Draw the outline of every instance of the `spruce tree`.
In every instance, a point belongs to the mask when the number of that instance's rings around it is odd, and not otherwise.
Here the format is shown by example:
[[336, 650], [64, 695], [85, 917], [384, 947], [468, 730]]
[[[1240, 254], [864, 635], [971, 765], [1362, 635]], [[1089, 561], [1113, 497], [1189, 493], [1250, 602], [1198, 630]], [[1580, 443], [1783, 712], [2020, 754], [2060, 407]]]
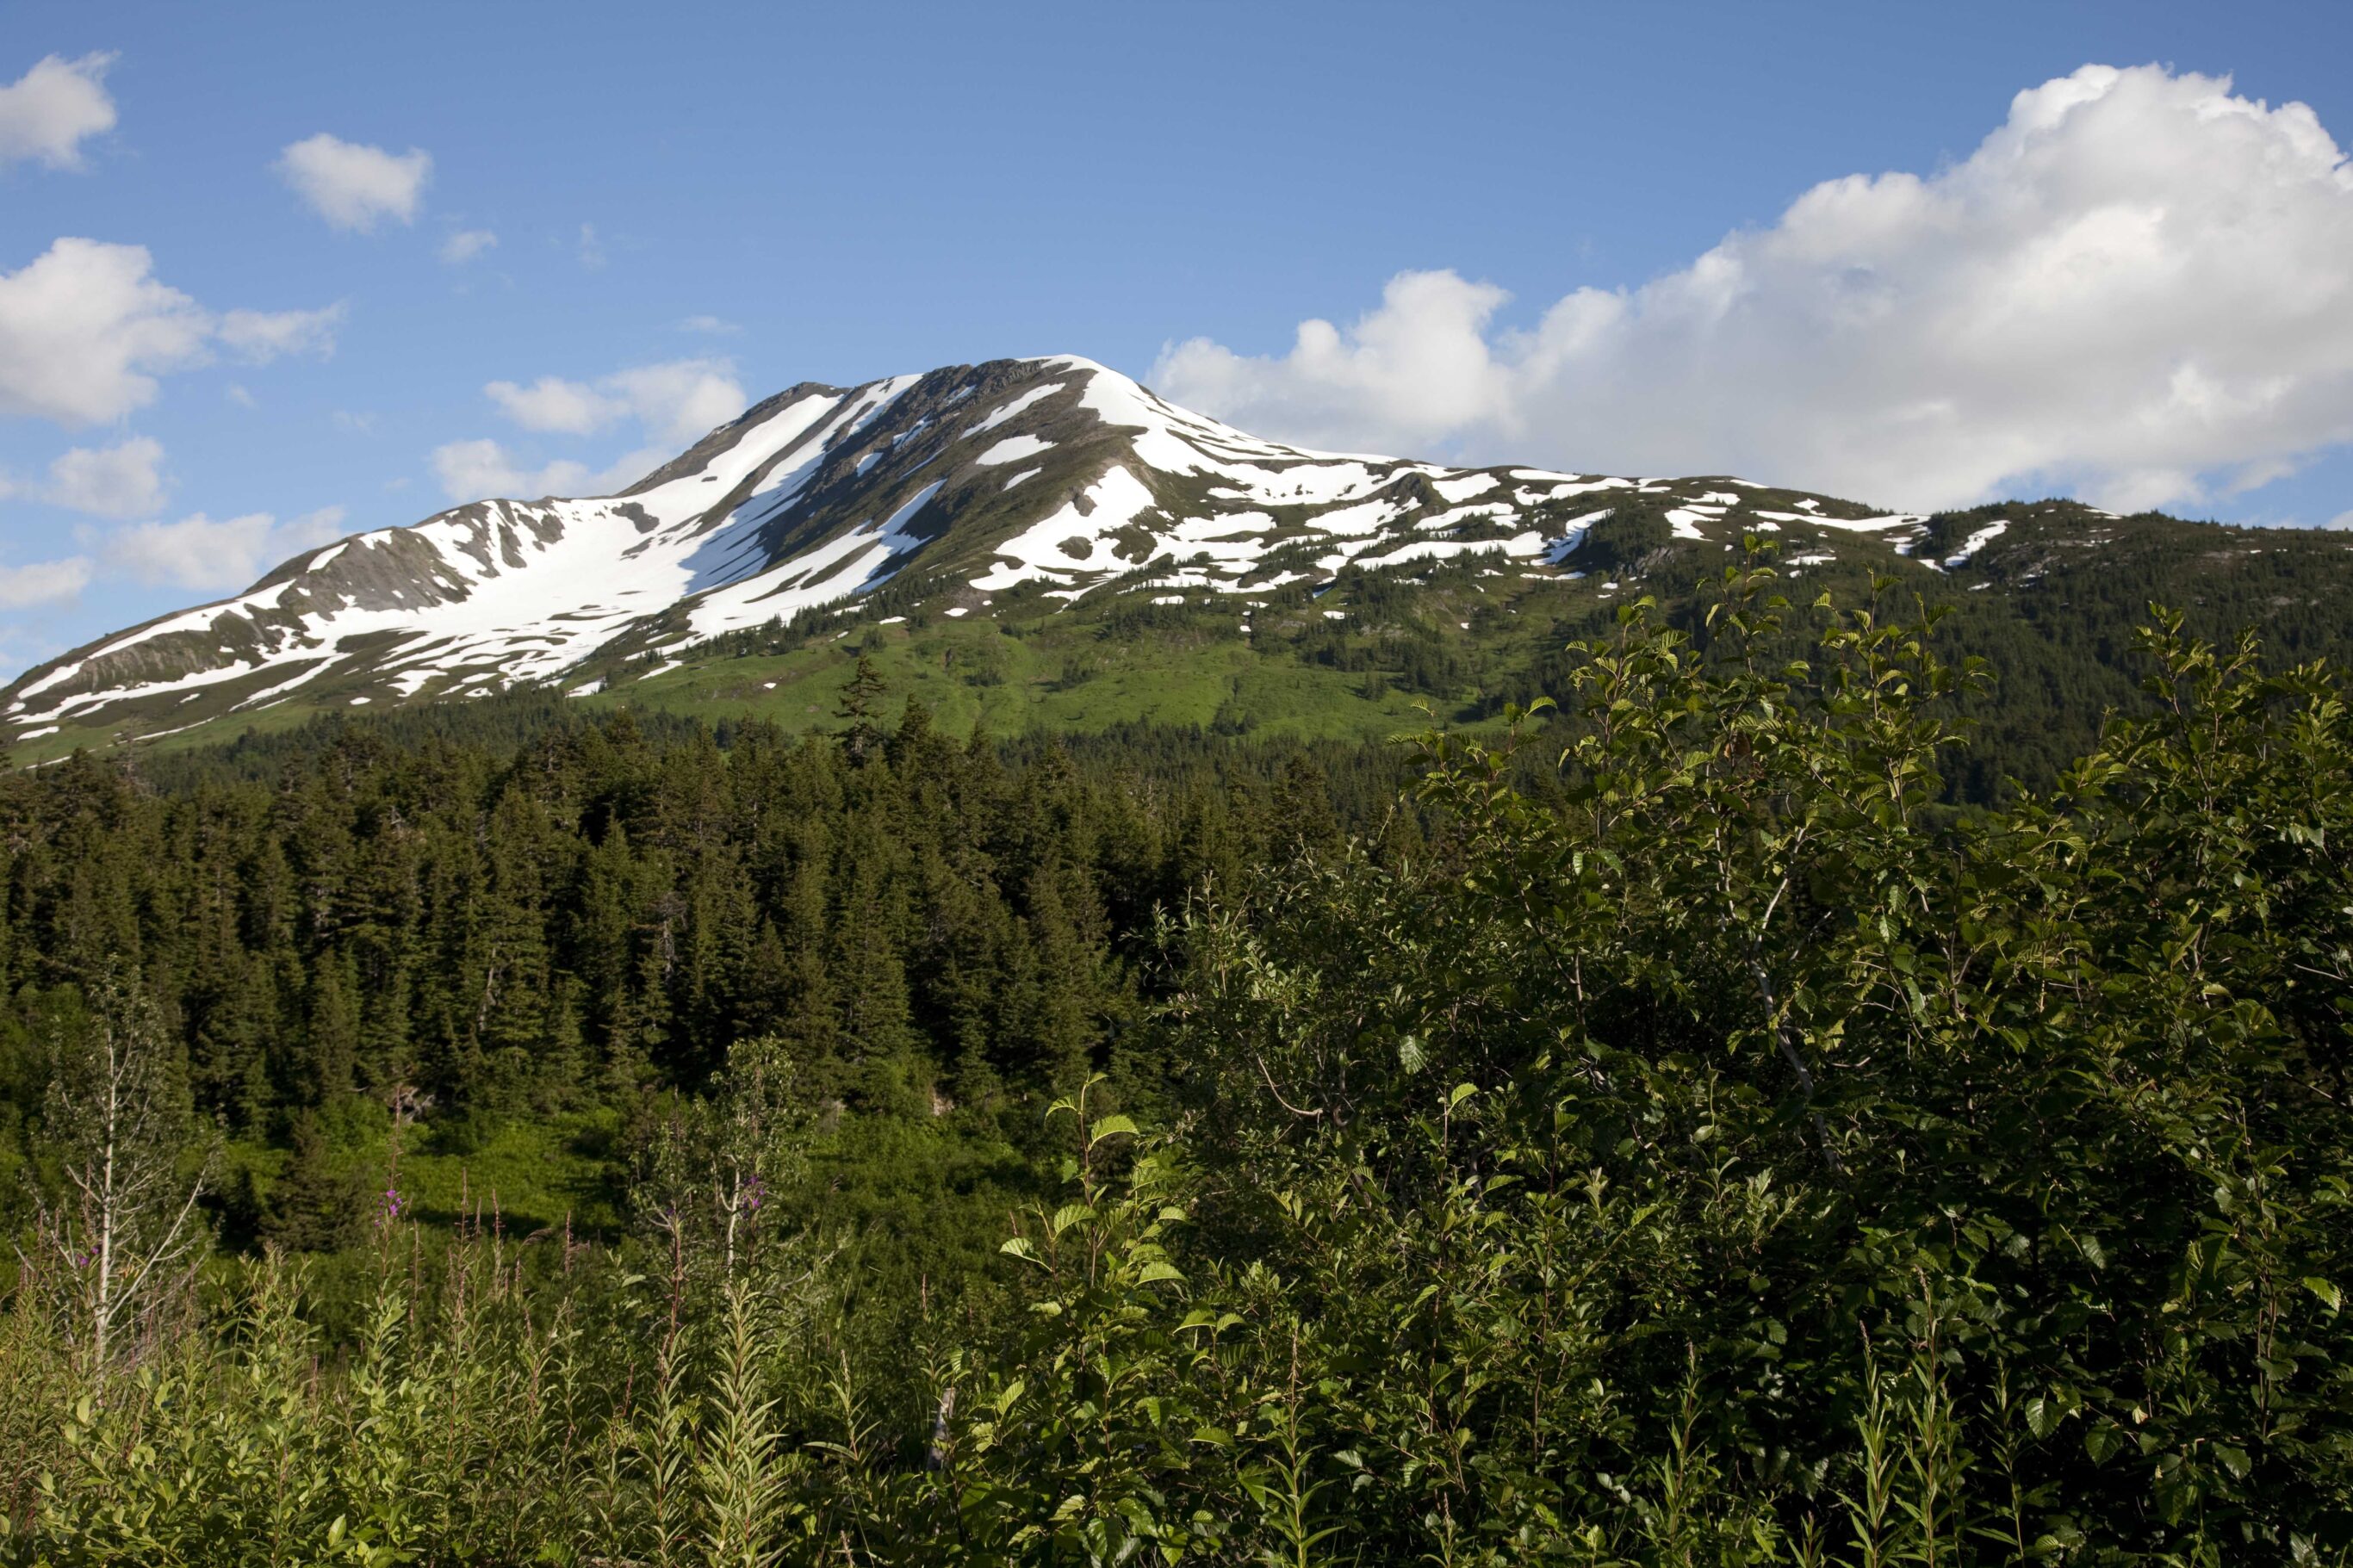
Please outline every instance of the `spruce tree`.
[[881, 726], [881, 709], [888, 685], [867, 654], [860, 652], [851, 678], [843, 689], [835, 717], [845, 723], [839, 734], [844, 749], [853, 762], [861, 763], [881, 751], [886, 735]]
[[298, 1252], [332, 1252], [350, 1245], [359, 1237], [366, 1198], [364, 1181], [353, 1171], [339, 1171], [318, 1115], [306, 1110], [296, 1116], [292, 1128], [290, 1151], [285, 1172], [271, 1184], [260, 1224], [263, 1239], [285, 1250]]

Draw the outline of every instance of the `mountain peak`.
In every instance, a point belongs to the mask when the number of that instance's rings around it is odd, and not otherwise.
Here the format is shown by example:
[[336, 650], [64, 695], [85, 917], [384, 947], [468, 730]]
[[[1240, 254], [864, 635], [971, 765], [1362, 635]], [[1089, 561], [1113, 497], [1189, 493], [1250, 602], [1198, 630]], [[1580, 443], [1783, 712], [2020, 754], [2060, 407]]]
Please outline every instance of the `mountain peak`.
[[413, 525], [361, 533], [293, 557], [238, 595], [131, 627], [29, 672], [0, 695], [0, 716], [15, 742], [69, 732], [149, 737], [286, 704], [353, 706], [478, 696], [527, 683], [562, 683], [600, 654], [660, 652], [863, 595], [910, 573], [966, 615], [1017, 589], [1068, 603], [1101, 592], [1197, 590], [1242, 595], [1358, 568], [1388, 571], [1474, 553], [1526, 574], [1562, 572], [1589, 526], [1630, 500], [1662, 510], [1680, 537], [1776, 526], [1776, 515], [1875, 530], [1919, 521], [1723, 479], [1674, 481], [1593, 477], [1521, 467], [1461, 468], [1402, 458], [1317, 452], [1261, 438], [1167, 403], [1131, 378], [1077, 355], [949, 366], [845, 388], [807, 382], [764, 400], [624, 490], [604, 497], [473, 500]]

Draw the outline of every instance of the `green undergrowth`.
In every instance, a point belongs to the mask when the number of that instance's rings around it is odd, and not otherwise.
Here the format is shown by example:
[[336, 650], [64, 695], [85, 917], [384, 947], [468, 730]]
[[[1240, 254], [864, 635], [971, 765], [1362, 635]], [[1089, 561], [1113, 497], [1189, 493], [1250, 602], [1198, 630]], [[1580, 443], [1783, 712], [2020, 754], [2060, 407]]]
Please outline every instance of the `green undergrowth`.
[[[1561, 720], [1507, 710], [1499, 734], [1428, 731], [1397, 810], [1347, 834], [1302, 768], [1278, 773], [1248, 854], [1215, 853], [1248, 791], [1155, 819], [1170, 792], [1137, 764], [1098, 791], [1069, 752], [1020, 763], [864, 714], [817, 746], [752, 734], [724, 766], [706, 736], [659, 752], [621, 724], [520, 760], [420, 862], [396, 857], [437, 820], [348, 749], [304, 777], [361, 826], [338, 840], [324, 805], [187, 879], [200, 890], [284, 844], [306, 868], [353, 844], [403, 872], [374, 882], [255, 877], [271, 964], [322, 975], [304, 1046], [197, 1079], [221, 1120], [289, 1131], [257, 1205], [282, 1238], [336, 1221], [312, 1203], [383, 1149], [389, 1197], [332, 1250], [264, 1245], [214, 1256], [196, 1292], [153, 1291], [112, 1337], [94, 1331], [87, 1223], [57, 1204], [104, 1151], [61, 1091], [24, 1121], [38, 1205], [20, 1244], [44, 1260], [0, 1314], [0, 1563], [97, 1564], [1440, 1564], [1449, 1568], [2341, 1568], [2353, 1559], [2353, 726], [2339, 670], [2199, 639], [2166, 612], [2136, 640], [2143, 707], [2107, 721], [2050, 791], [1956, 812], [1944, 791], [1988, 669], [1941, 652], [1939, 618], [1872, 603], [1810, 615], [1746, 562], [1694, 630], [1633, 605], [1568, 651]], [[346, 1026], [321, 926], [397, 901], [411, 868], [453, 895], [418, 931], [450, 971], [452, 1050]], [[43, 991], [16, 1025], [70, 1088], [126, 1049], [168, 1070], [227, 1026], [192, 988], [172, 1016], [111, 984], [79, 1011]], [[53, 891], [18, 939], [78, 963], [106, 884], [44, 863], [17, 885]], [[526, 844], [608, 899], [581, 943], [560, 900], [534, 940], [512, 891]], [[387, 1081], [397, 1067], [433, 1070], [400, 1137], [320, 1080]], [[575, 1162], [601, 1163], [614, 1218], [592, 1237], [519, 1227], [579, 1190]], [[169, 1070], [135, 1078], [194, 1150], [210, 1135]], [[738, 971], [726, 938], [775, 909], [805, 921]], [[743, 848], [744, 902], [676, 868]], [[289, 805], [221, 787], [209, 830]], [[562, 960], [517, 981], [533, 940]], [[550, 1116], [566, 1089], [608, 1110]]]

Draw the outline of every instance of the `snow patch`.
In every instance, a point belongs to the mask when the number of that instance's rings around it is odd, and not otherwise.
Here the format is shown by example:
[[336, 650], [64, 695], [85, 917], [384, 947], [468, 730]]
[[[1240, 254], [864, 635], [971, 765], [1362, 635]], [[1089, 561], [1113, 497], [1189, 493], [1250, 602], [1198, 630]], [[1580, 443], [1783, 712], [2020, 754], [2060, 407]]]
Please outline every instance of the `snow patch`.
[[[1099, 578], [1113, 557], [1096, 549], [1156, 503], [1151, 492], [1123, 466], [1113, 466], [1082, 495], [1089, 509], [1082, 512], [1076, 499], [1029, 529], [995, 547], [996, 566], [972, 581], [972, 586], [992, 594], [1036, 579], [1068, 587], [1082, 571]], [[1086, 554], [1074, 557], [1066, 545], [1087, 545]]]
[[2007, 531], [2007, 520], [1997, 520], [1988, 525], [1972, 532], [1954, 552], [1944, 559], [1942, 568], [1948, 570], [1965, 566], [1978, 551]]
[[974, 459], [979, 466], [997, 466], [1018, 461], [1050, 449], [1054, 444], [1033, 436], [1022, 435], [1010, 437], [998, 442]]
[[1064, 389], [1064, 384], [1057, 382], [1039, 386], [1000, 406], [965, 431], [966, 438], [981, 435], [1000, 426], [1039, 402]]
[[1494, 488], [1501, 480], [1493, 473], [1475, 473], [1461, 479], [1434, 481], [1432, 488], [1449, 503], [1460, 503]]

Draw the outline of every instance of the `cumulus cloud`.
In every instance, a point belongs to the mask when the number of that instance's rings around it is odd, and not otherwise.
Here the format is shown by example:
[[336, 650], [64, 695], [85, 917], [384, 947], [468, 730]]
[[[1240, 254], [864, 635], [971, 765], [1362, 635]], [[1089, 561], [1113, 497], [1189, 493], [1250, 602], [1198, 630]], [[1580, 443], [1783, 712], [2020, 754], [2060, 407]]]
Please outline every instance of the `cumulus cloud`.
[[1687, 267], [1633, 289], [1580, 289], [1552, 305], [1530, 331], [1497, 330], [1502, 291], [1444, 271], [1396, 277], [1377, 309], [1346, 329], [1310, 321], [1282, 357], [1245, 357], [1204, 338], [1168, 347], [1153, 373], [1163, 393], [1260, 432], [1317, 444], [1655, 472], [1731, 472], [1915, 508], [1957, 505], [2005, 493], [2071, 487], [2118, 510], [2186, 501], [2263, 482], [2353, 433], [2353, 169], [2310, 108], [2236, 97], [2227, 78], [2092, 66], [2017, 95], [2007, 120], [1964, 162], [1937, 173], [1846, 176], [1808, 190], [1768, 228], [1735, 233]]
[[231, 310], [221, 318], [217, 330], [218, 341], [238, 357], [251, 363], [263, 363], [279, 357], [311, 353], [323, 359], [333, 353], [335, 331], [347, 315], [345, 305], [339, 302], [319, 310], [269, 312], [248, 310]]
[[0, 413], [37, 416], [71, 426], [108, 421], [152, 401], [157, 391], [155, 374], [193, 363], [202, 356], [213, 322], [193, 299], [151, 277], [152, 260], [145, 247], [60, 237], [45, 254], [15, 273], [0, 273]]
[[483, 390], [509, 418], [527, 430], [589, 435], [612, 424], [628, 413], [628, 406], [621, 398], [603, 393], [586, 384], [554, 377], [543, 377], [527, 387], [503, 380], [489, 383]]
[[709, 314], [697, 314], [687, 317], [679, 323], [681, 331], [712, 335], [729, 335], [742, 331], [737, 323]]
[[605, 378], [599, 384], [624, 400], [652, 439], [682, 447], [741, 414], [749, 402], [727, 361], [685, 360], [628, 369]]
[[368, 233], [387, 216], [406, 225], [414, 222], [431, 168], [431, 155], [417, 148], [397, 155], [375, 146], [346, 142], [323, 132], [285, 147], [275, 167], [281, 176], [332, 228]]
[[692, 358], [624, 370], [589, 383], [546, 375], [527, 386], [506, 381], [489, 383], [484, 391], [509, 418], [529, 431], [591, 435], [634, 417], [650, 440], [684, 446], [740, 414], [748, 401], [728, 361]]
[[201, 592], [227, 592], [246, 586], [288, 557], [341, 536], [343, 508], [330, 507], [283, 521], [263, 511], [215, 521], [201, 511], [174, 522], [148, 522], [115, 532], [107, 542], [108, 563], [143, 583]]
[[462, 265], [498, 245], [498, 236], [492, 231], [477, 229], [454, 232], [445, 239], [439, 249], [440, 260], [448, 265]]
[[114, 420], [155, 399], [159, 374], [205, 363], [215, 343], [256, 364], [285, 353], [331, 352], [344, 306], [273, 313], [237, 309], [217, 319], [189, 296], [153, 277], [153, 260], [145, 247], [65, 237], [16, 273], [0, 272], [0, 415], [35, 416], [73, 427]]
[[151, 516], [163, 507], [165, 489], [162, 470], [164, 453], [160, 443], [150, 437], [133, 437], [110, 448], [71, 448], [50, 463], [48, 484], [38, 494], [53, 504], [94, 516], [120, 519]]
[[562, 460], [532, 469], [494, 439], [480, 438], [444, 444], [435, 449], [430, 458], [434, 472], [446, 495], [455, 502], [501, 496], [527, 498], [584, 490], [588, 470], [576, 461]]
[[490, 438], [448, 443], [436, 449], [431, 458], [436, 477], [451, 500], [467, 501], [491, 496], [590, 495], [609, 493], [650, 471], [713, 428], [736, 417], [749, 402], [729, 363], [723, 360], [688, 359], [631, 368], [587, 382], [546, 375], [528, 384], [501, 380], [486, 384], [485, 393], [507, 418], [526, 430], [545, 435], [594, 436], [633, 423], [639, 436], [638, 447], [601, 469], [568, 458], [536, 466]]
[[535, 467], [494, 439], [480, 438], [445, 444], [434, 449], [430, 459], [436, 478], [448, 500], [459, 503], [493, 497], [590, 496], [614, 493], [665, 462], [675, 452], [656, 447], [633, 450], [601, 470], [574, 459], [557, 459]]
[[88, 556], [78, 555], [51, 561], [16, 565], [0, 565], [0, 609], [21, 609], [69, 601], [78, 597], [93, 576], [94, 563]]
[[81, 167], [80, 142], [112, 129], [118, 121], [115, 107], [101, 80], [116, 56], [94, 52], [71, 61], [52, 53], [12, 84], [0, 88], [0, 166], [16, 161], [37, 161], [56, 169]]

